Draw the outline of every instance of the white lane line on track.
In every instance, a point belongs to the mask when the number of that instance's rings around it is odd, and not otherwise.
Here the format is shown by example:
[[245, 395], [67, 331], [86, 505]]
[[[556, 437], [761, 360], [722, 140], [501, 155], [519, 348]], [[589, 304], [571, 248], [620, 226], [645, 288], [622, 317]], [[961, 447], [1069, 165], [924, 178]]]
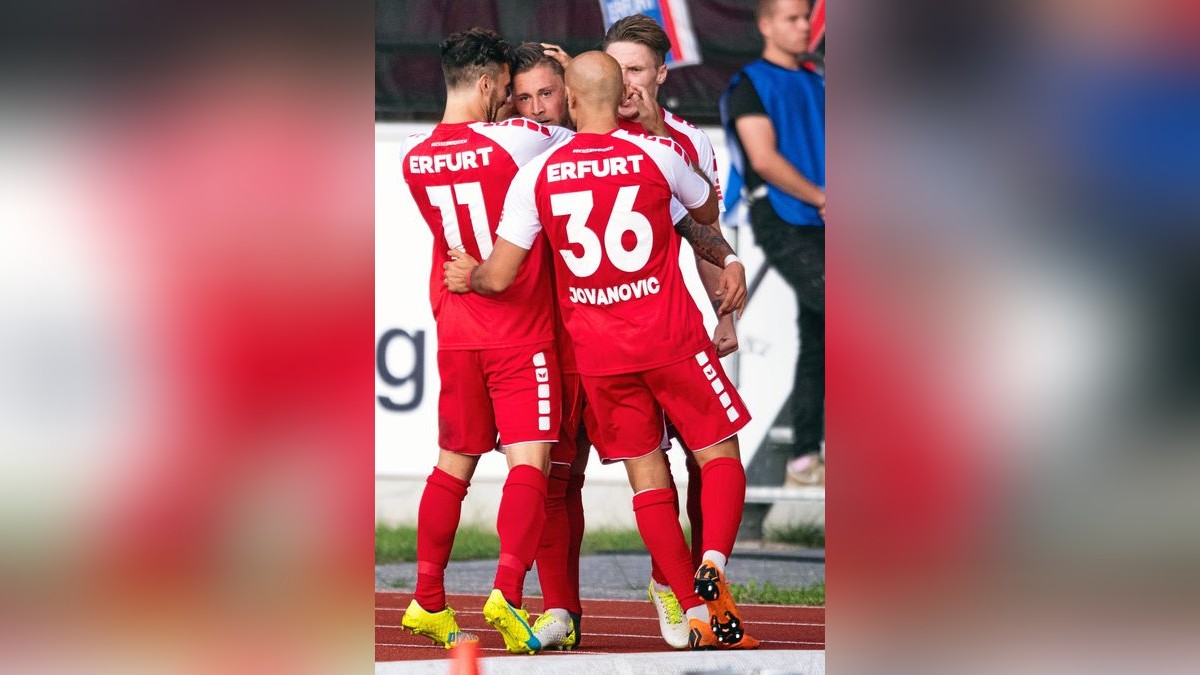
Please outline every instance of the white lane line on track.
[[[608, 637], [623, 638], [628, 639], [649, 640], [657, 642], [661, 642], [661, 637], [657, 636], [615, 633], [607, 633], [587, 632], [584, 636]], [[772, 639], [768, 639], [763, 642], [770, 644], [822, 645], [824, 642], [802, 641]], [[376, 643], [376, 646], [411, 646], [434, 649], [443, 649], [445, 648], [435, 644], [416, 644]], [[505, 651], [498, 648], [485, 647], [484, 649], [496, 649], [499, 651]]]
[[[656, 618], [633, 617], [601, 616], [584, 615], [585, 619], [605, 619], [614, 620], [619, 619], [628, 622], [640, 620], [649, 622], [658, 623]], [[794, 622], [764, 621], [763, 624], [768, 624], [774, 626], [820, 627], [826, 626], [826, 623], [804, 623]], [[380, 624], [376, 623], [374, 628], [403, 628], [398, 624]], [[464, 622], [463, 626], [468, 627]], [[755, 622], [750, 621], [751, 625]], [[462, 613], [458, 616], [464, 616]], [[589, 632], [585, 634], [593, 634]]]
[[[583, 614], [583, 620], [592, 619], [599, 620], [603, 619], [612, 620], [621, 620], [626, 622], [643, 621], [650, 623], [658, 623], [659, 619], [648, 619], [642, 616], [593, 616], [589, 614]], [[800, 626], [814, 628], [823, 628], [825, 623], [802, 623], [790, 621], [762, 621], [763, 625], [778, 626]], [[376, 623], [376, 628], [402, 628], [399, 623]], [[748, 620], [751, 626], [755, 624], [754, 617], [751, 616]], [[461, 625], [464, 628], [469, 628], [464, 621]], [[585, 634], [594, 634], [589, 631]], [[457, 616], [470, 616], [461, 614]]]
[[[798, 609], [825, 610], [825, 606], [803, 605], [795, 605], [752, 603], [743, 604], [739, 603], [739, 607], [762, 607], [775, 608]], [[645, 602], [648, 606], [649, 600], [629, 599], [595, 599], [585, 598], [581, 600], [587, 604], [610, 603], [640, 603]], [[411, 596], [412, 592], [382, 591], [377, 590], [375, 595], [394, 596]], [[447, 594], [451, 598], [477, 598], [481, 603], [487, 600], [486, 596]], [[405, 606], [398, 609], [405, 609]]]
[[[449, 650], [437, 645], [429, 644], [385, 643], [376, 643], [376, 647], [388, 647], [413, 648], [435, 650], [449, 654]], [[559, 654], [564, 655], [575, 654], [593, 654], [614, 655], [610, 652], [593, 651], [586, 649], [578, 649], [571, 651], [546, 650], [538, 654]], [[763, 644], [769, 647], [773, 645], [785, 644], [819, 646], [825, 645], [820, 642], [768, 640]], [[480, 651], [486, 652], [507, 653], [507, 649], [498, 647], [480, 647]], [[641, 637], [639, 636], [627, 636], [606, 634], [606, 636], [623, 637]], [[676, 651], [684, 652], [689, 650], [669, 650], [664, 647], [663, 652]]]
[[[393, 647], [410, 648], [435, 649], [448, 654], [450, 650], [447, 650], [443, 647], [431, 644], [427, 645], [418, 644], [396, 643], [377, 643], [375, 647]], [[480, 647], [480, 651], [489, 652], [507, 653], [506, 648], [486, 647]]]

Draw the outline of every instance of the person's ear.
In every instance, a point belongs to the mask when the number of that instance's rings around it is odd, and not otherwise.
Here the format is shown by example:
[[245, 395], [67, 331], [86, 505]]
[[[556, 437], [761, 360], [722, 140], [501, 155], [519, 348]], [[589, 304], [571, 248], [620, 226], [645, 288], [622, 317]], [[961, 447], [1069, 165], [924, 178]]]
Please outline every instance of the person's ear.
[[659, 66], [658, 71], [656, 75], [656, 82], [659, 87], [664, 83], [667, 76], [668, 69], [665, 63]]

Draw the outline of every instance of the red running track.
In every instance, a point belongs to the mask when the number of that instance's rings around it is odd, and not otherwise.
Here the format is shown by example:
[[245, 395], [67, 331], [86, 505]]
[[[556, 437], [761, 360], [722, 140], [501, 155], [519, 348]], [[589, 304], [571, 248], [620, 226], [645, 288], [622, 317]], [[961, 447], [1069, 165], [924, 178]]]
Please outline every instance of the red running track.
[[[571, 653], [603, 654], [672, 651], [662, 640], [655, 611], [650, 601], [608, 600], [583, 600], [583, 645]], [[825, 608], [770, 605], [741, 605], [748, 633], [761, 641], [763, 649], [821, 650], [825, 648]], [[447, 654], [444, 649], [399, 627], [402, 614], [412, 597], [409, 593], [376, 592], [375, 611], [375, 661], [421, 660], [442, 658]], [[485, 596], [450, 595], [447, 602], [455, 608], [460, 627], [479, 636], [482, 656], [498, 656], [506, 653], [502, 637], [483, 620], [482, 612]], [[526, 603], [533, 617], [540, 608], [540, 599], [532, 598]]]

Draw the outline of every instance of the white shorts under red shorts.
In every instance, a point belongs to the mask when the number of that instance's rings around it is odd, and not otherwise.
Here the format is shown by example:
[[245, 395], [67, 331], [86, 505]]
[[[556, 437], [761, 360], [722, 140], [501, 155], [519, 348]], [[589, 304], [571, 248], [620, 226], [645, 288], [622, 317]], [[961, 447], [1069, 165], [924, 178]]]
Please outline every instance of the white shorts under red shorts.
[[480, 455], [497, 448], [497, 433], [502, 446], [531, 442], [557, 442], [560, 433], [561, 403], [561, 378], [557, 354], [553, 341], [537, 345], [484, 350], [438, 350], [438, 364], [441, 381], [438, 409], [439, 423], [439, 445], [443, 450], [470, 455]]
[[[594, 442], [597, 424], [593, 407], [588, 402], [581, 376], [576, 373], [562, 375], [562, 423], [559, 442], [551, 449], [551, 463], [572, 465], [580, 449], [579, 431], [582, 426], [585, 430], [588, 442]], [[591, 448], [582, 448], [586, 452]]]
[[609, 376], [583, 376], [585, 390], [597, 421], [593, 438], [601, 461], [607, 463], [640, 457], [660, 448], [664, 434], [664, 412], [670, 417], [687, 447], [695, 451], [710, 447], [732, 436], [742, 429], [750, 419], [750, 414], [722, 368], [711, 346], [692, 357], [653, 370]]

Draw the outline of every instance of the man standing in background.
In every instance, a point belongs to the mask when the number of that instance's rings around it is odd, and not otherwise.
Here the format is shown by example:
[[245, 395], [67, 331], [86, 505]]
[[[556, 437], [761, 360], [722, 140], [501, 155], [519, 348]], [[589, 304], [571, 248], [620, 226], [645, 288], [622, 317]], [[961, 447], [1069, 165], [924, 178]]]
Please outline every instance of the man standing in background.
[[806, 485], [824, 484], [824, 390], [825, 94], [823, 77], [803, 67], [802, 58], [809, 42], [808, 0], [759, 0], [755, 15], [764, 43], [763, 55], [736, 74], [721, 99], [721, 113], [728, 137], [735, 140], [737, 151], [731, 153], [735, 179], [740, 175], [746, 181], [741, 194], [747, 199], [754, 236], [770, 264], [794, 290], [797, 299], [800, 351], [796, 366], [793, 391], [794, 458], [788, 465], [789, 479]]

